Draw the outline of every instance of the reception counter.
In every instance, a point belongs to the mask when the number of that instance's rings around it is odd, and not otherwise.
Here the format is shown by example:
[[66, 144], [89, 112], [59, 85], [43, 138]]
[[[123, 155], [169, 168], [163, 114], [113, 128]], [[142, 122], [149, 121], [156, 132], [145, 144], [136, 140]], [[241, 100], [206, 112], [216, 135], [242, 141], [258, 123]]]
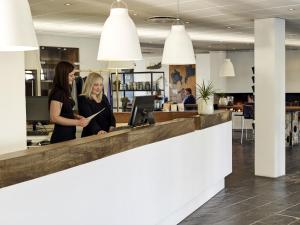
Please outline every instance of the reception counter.
[[188, 118], [180, 118], [158, 123], [154, 125], [117, 131], [100, 136], [97, 135], [42, 147], [32, 150], [26, 150], [0, 156], [0, 210], [1, 214], [0, 224], [12, 225], [23, 224], [40, 225], [56, 224], [71, 225], [93, 224], [116, 225], [131, 225], [174, 224], [178, 223], [217, 193], [224, 188], [224, 177], [230, 174], [232, 170], [232, 128], [230, 112], [217, 111], [213, 115], [201, 116], [195, 116], [187, 115]]

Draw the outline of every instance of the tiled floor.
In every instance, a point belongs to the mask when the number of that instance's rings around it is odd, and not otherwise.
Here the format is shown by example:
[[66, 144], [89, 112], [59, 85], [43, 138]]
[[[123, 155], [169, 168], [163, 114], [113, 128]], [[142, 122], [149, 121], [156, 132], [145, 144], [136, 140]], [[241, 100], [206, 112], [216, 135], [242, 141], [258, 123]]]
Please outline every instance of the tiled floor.
[[239, 142], [239, 133], [233, 132], [233, 173], [226, 180], [226, 188], [180, 223], [180, 225], [272, 225], [300, 225], [300, 145], [291, 149], [286, 149], [286, 158], [287, 176], [281, 177], [277, 179], [273, 179], [254, 176], [254, 141], [245, 141], [242, 146]]

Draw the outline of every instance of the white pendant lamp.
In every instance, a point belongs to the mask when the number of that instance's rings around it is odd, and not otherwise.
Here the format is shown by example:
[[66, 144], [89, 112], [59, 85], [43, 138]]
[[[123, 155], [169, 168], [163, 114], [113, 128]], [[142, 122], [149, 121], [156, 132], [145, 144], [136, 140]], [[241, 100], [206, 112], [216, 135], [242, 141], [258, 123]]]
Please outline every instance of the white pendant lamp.
[[36, 50], [38, 49], [38, 45], [34, 28], [30, 9], [29, 4], [27, 0], [0, 0], [0, 51], [21, 51]]
[[233, 65], [230, 59], [225, 59], [223, 64], [220, 70], [219, 75], [222, 77], [234, 77], [235, 75], [235, 73]]
[[141, 51], [140, 44], [136, 28], [134, 23], [130, 17], [129, 18], [128, 9], [126, 3], [120, 0], [116, 0], [111, 6], [110, 15], [105, 22], [103, 28], [100, 39], [98, 55], [97, 59], [105, 61], [131, 61], [142, 60], [142, 56]]
[[190, 38], [185, 29], [184, 23], [180, 23], [179, 15], [179, 0], [177, 2], [177, 24], [172, 25], [170, 34], [168, 36], [165, 42], [163, 53], [162, 62], [162, 64], [176, 65], [180, 65], [195, 64], [195, 58], [194, 51], [191, 39]]

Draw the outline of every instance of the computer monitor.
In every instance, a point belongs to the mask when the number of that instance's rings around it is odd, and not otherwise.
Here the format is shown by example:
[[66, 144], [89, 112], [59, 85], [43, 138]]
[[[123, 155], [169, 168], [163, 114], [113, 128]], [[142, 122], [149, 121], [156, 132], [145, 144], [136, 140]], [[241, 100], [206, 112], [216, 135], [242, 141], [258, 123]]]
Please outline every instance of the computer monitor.
[[154, 106], [154, 102], [155, 96], [138, 96], [134, 97], [132, 109], [130, 118], [128, 124], [128, 125], [133, 127], [148, 124], [154, 124], [155, 122], [153, 114]]
[[37, 122], [45, 122], [43, 123], [49, 122], [50, 118], [49, 112], [48, 101], [48, 97], [46, 96], [26, 96], [26, 120], [31, 123], [32, 123], [33, 127], [33, 131], [34, 129], [35, 131]]

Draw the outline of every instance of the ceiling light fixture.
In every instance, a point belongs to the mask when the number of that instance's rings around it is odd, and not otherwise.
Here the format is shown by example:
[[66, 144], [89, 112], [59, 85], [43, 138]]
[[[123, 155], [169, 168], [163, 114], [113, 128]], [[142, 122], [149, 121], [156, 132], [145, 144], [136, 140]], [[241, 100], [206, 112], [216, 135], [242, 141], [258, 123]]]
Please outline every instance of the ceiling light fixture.
[[105, 21], [101, 35], [99, 46], [98, 55], [97, 59], [103, 61], [131, 61], [142, 60], [142, 56], [139, 39], [135, 25], [128, 13], [128, 8], [126, 3], [121, 0], [117, 0], [112, 3], [109, 17]]
[[1, 0], [0, 15], [0, 50], [5, 52], [10, 51], [23, 51], [36, 50], [38, 49], [38, 45], [34, 28], [32, 20], [32, 17], [28, 1], [26, 0]]
[[227, 29], [232, 29], [232, 27], [231, 26], [227, 26]]
[[235, 75], [235, 73], [233, 65], [230, 59], [226, 58], [224, 61], [223, 66], [222, 64], [221, 68], [219, 72], [219, 76], [222, 77], [234, 77]]
[[172, 25], [170, 34], [169, 35], [165, 41], [162, 60], [162, 64], [175, 65], [180, 65], [195, 64], [195, 58], [194, 51], [191, 39], [190, 38], [185, 29], [185, 27], [179, 17], [179, 0], [177, 0], [177, 19], [176, 24]]
[[63, 5], [67, 6], [71, 6], [73, 4], [69, 3], [66, 3]]
[[294, 11], [296, 9], [292, 8], [287, 9], [290, 11]]

